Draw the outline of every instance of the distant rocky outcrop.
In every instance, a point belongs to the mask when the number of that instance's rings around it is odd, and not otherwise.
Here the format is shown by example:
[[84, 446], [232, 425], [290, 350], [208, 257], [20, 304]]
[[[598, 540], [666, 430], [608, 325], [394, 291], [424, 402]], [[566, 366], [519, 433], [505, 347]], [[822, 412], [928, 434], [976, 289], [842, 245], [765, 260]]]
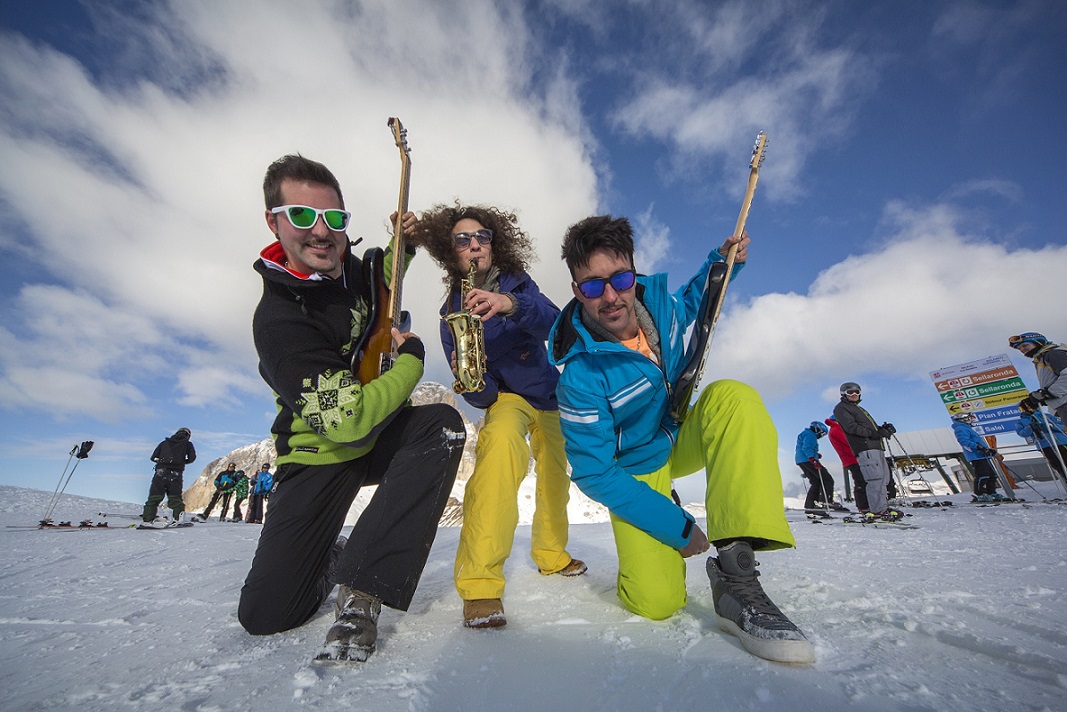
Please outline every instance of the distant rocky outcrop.
[[[184, 496], [187, 511], [194, 512], [203, 511], [214, 492], [213, 480], [231, 462], [250, 476], [268, 461], [273, 467], [277, 457], [272, 438], [268, 437], [256, 443], [243, 446], [222, 457], [214, 459], [205, 466], [201, 474], [185, 491]], [[462, 503], [464, 488], [474, 471], [475, 451], [478, 434], [483, 423], [482, 418], [472, 424], [459, 408], [467, 434], [464, 452], [453, 488], [440, 522], [441, 526], [458, 526], [462, 524]], [[608, 521], [607, 509], [582, 495], [572, 484], [571, 489], [571, 502], [568, 508], [571, 524]], [[456, 396], [451, 388], [432, 382], [423, 382], [412, 392], [412, 402], [417, 405], [433, 403], [444, 403], [457, 407]], [[520, 524], [530, 524], [534, 506], [533, 493], [535, 478], [532, 458], [529, 473], [519, 497]], [[362, 490], [354, 502], [346, 520], [346, 524], [352, 524], [366, 507], [376, 488], [368, 487]]]

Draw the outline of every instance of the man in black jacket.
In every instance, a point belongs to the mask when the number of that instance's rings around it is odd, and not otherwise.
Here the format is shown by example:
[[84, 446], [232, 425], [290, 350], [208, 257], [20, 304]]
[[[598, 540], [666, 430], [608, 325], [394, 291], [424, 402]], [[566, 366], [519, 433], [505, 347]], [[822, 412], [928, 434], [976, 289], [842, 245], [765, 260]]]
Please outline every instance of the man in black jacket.
[[173, 512], [173, 523], [177, 523], [185, 509], [182, 496], [183, 486], [183, 473], [186, 465], [196, 460], [195, 449], [190, 439], [191, 431], [183, 426], [173, 435], [160, 442], [149, 459], [156, 464], [155, 471], [150, 488], [149, 496], [143, 509], [142, 518], [145, 523], [155, 522], [158, 507], [166, 495], [168, 499], [168, 506]]
[[883, 440], [892, 436], [896, 431], [893, 425], [887, 422], [879, 426], [868, 412], [859, 405], [861, 398], [861, 387], [855, 382], [845, 382], [840, 387], [840, 402], [835, 406], [833, 414], [847, 437], [849, 444], [855, 455], [864, 480], [869, 509], [863, 516], [870, 520], [895, 520], [902, 517], [903, 513], [888, 506], [887, 485], [891, 476], [885, 454]]
[[[336, 617], [319, 658], [364, 661], [375, 650], [381, 605], [407, 610], [428, 557], [462, 454], [466, 434], [460, 413], [445, 403], [411, 406], [408, 401], [423, 374], [424, 346], [416, 335], [391, 329], [397, 355], [390, 368], [363, 383], [358, 376], [364, 334], [373, 326], [370, 306], [379, 284], [372, 284], [361, 260], [353, 256], [346, 232], [349, 221], [337, 179], [323, 164], [290, 154], [271, 164], [264, 179], [265, 219], [276, 240], [263, 250], [254, 266], [263, 279], [264, 291], [253, 320], [253, 335], [260, 361], [260, 373], [275, 394], [278, 414], [271, 429], [278, 455], [270, 518], [265, 520], [252, 565], [241, 592], [238, 617], [247, 632], [264, 636], [300, 626], [313, 616], [337, 584]], [[339, 536], [352, 501], [364, 485], [379, 486], [347, 539]], [[389, 276], [393, 259], [411, 260], [411, 251], [396, 255], [390, 247], [384, 255], [382, 272]], [[415, 223], [414, 213], [402, 217], [406, 229]]]

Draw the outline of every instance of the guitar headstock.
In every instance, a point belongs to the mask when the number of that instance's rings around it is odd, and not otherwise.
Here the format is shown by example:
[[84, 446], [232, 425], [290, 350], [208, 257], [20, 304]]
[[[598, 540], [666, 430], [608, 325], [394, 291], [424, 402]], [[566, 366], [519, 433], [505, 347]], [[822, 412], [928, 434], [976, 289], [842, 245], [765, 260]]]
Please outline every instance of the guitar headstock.
[[395, 143], [399, 149], [403, 159], [409, 159], [410, 149], [407, 142], [407, 129], [404, 128], [399, 118], [391, 116], [388, 120], [388, 125], [393, 134]]
[[757, 171], [761, 168], [764, 160], [766, 147], [769, 139], [767, 137], [765, 132], [761, 130], [758, 134], [753, 149], [750, 165], [751, 170]]

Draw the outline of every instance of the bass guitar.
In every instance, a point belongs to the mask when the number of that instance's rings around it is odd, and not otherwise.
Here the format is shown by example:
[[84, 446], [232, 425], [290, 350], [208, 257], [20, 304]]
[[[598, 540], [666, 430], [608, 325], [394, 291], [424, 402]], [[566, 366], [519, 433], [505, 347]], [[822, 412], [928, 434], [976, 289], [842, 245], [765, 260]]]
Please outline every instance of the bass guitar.
[[[672, 389], [670, 401], [670, 416], [677, 423], [681, 423], [688, 412], [693, 394], [699, 383], [704, 370], [714, 328], [721, 312], [730, 278], [736, 259], [737, 243], [730, 245], [725, 261], [712, 263], [706, 281], [701, 302], [685, 357], [685, 365]], [[765, 132], [760, 131], [757, 135], [750, 163], [750, 171], [747, 188], [733, 235], [743, 235], [768, 140]]]
[[403, 319], [401, 310], [403, 270], [405, 259], [405, 247], [403, 227], [403, 216], [408, 210], [411, 162], [406, 130], [398, 118], [390, 117], [388, 123], [401, 157], [401, 180], [396, 218], [393, 226], [392, 261], [388, 283], [385, 278], [385, 252], [380, 248], [371, 248], [365, 252], [363, 260], [363, 277], [370, 290], [370, 319], [364, 331], [364, 340], [357, 350], [359, 362], [358, 375], [360, 382], [365, 385], [390, 369], [397, 356], [393, 343], [391, 331], [394, 327], [400, 329]]

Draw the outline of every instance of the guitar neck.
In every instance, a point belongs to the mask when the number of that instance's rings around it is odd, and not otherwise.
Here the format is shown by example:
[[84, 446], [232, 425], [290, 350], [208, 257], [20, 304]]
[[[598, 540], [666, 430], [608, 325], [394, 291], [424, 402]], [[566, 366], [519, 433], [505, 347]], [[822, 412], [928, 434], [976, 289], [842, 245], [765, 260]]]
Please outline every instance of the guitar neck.
[[402, 283], [406, 253], [403, 226], [404, 215], [408, 210], [411, 169], [410, 150], [407, 144], [407, 131], [397, 117], [391, 117], [388, 122], [401, 156], [401, 177], [396, 219], [393, 226], [393, 250], [389, 289], [390, 291], [388, 309], [392, 328], [399, 328], [402, 321]]
[[397, 217], [393, 227], [393, 252], [392, 267], [390, 275], [390, 306], [389, 310], [393, 326], [398, 328], [401, 322], [402, 288], [403, 269], [406, 256], [406, 248], [403, 227], [403, 215], [408, 211], [410, 174], [410, 163], [405, 161], [402, 170], [400, 191], [397, 210]]
[[[762, 132], [757, 138], [757, 142], [753, 160], [751, 164], [747, 187], [733, 235], [741, 236], [744, 232], [753, 198], [759, 178], [759, 170], [762, 163], [763, 151], [767, 140]], [[719, 317], [723, 305], [738, 251], [738, 242], [730, 245], [726, 257], [726, 272], [716, 305], [712, 316], [711, 325], [713, 329]]]
[[[740, 206], [740, 212], [737, 218], [737, 223], [734, 227], [733, 235], [743, 235], [745, 231], [745, 225], [748, 221], [748, 211], [752, 204], [752, 197], [755, 193], [755, 185], [760, 179], [760, 172], [758, 167], [753, 169], [748, 177], [748, 188], [745, 192], [745, 199]], [[727, 273], [722, 279], [722, 287], [719, 291], [719, 297], [715, 305], [715, 311], [712, 317], [712, 327], [714, 328], [723, 304], [727, 297], [727, 288], [730, 284], [730, 275], [737, 261], [737, 242], [734, 242], [727, 251]]]

